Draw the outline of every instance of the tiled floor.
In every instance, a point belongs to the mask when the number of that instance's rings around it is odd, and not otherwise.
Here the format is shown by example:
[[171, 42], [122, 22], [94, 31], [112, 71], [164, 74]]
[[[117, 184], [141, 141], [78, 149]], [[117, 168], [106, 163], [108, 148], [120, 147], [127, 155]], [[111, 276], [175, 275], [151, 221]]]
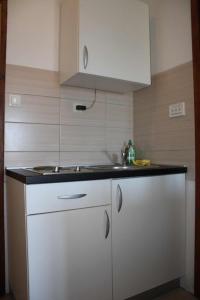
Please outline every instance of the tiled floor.
[[[155, 299], [156, 300], [194, 300], [197, 299], [190, 294], [186, 292], [181, 289], [176, 289], [178, 290], [175, 290], [165, 295]], [[8, 296], [6, 297], [0, 297], [0, 300], [14, 300], [10, 297]]]

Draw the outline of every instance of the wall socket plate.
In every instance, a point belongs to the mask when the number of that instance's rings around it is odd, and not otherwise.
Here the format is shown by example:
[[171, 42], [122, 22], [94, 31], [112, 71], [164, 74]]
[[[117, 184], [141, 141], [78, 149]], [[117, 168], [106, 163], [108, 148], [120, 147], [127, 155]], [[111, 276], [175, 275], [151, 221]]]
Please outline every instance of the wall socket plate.
[[9, 106], [14, 107], [20, 107], [21, 105], [21, 95], [17, 95], [11, 94], [9, 96]]
[[82, 106], [85, 104], [81, 103], [74, 103], [73, 106], [73, 112], [80, 113], [84, 112], [82, 110], [78, 110], [77, 111], [76, 106]]
[[172, 118], [176, 117], [185, 116], [186, 114], [185, 106], [185, 102], [181, 102], [179, 103], [173, 104], [169, 106], [169, 117]]

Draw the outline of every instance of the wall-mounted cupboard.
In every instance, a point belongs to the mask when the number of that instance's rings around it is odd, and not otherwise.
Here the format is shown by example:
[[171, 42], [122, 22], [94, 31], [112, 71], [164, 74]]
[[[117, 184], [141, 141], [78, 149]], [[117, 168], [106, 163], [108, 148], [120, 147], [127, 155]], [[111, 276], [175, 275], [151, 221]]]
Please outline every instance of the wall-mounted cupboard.
[[61, 6], [60, 48], [60, 83], [68, 85], [118, 92], [126, 92], [139, 89], [149, 85], [151, 81], [150, 70], [150, 48], [149, 25], [149, 10], [148, 5], [138, 0], [63, 0]]

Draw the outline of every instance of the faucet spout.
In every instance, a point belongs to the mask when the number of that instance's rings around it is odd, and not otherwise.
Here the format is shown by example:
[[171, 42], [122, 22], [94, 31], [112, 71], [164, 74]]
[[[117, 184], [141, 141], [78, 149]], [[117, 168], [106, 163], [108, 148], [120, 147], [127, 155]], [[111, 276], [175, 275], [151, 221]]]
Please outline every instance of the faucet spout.
[[128, 151], [127, 145], [124, 145], [123, 149], [121, 151], [121, 155], [122, 165], [125, 166], [126, 166], [127, 159]]

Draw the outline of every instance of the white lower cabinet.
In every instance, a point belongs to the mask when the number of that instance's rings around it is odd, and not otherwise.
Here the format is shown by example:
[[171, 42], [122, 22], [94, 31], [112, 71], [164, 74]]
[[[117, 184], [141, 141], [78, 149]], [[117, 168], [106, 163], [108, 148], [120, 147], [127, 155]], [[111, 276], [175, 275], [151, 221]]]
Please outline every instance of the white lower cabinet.
[[12, 178], [7, 177], [7, 193], [9, 248], [9, 284], [16, 300], [124, 300], [165, 283], [181, 277], [184, 273], [185, 225], [185, 174], [168, 175], [111, 180], [103, 180], [46, 184], [26, 185]]
[[8, 177], [7, 182], [9, 247], [9, 283], [11, 291], [17, 300], [112, 300], [112, 265], [111, 242], [111, 180], [105, 180], [27, 185]]
[[123, 300], [183, 276], [184, 272], [185, 230], [185, 174], [178, 174], [176, 175], [171, 175], [148, 177], [143, 177], [127, 179], [113, 180], [112, 197], [112, 233], [113, 265], [113, 293], [114, 300]]
[[53, 213], [28, 216], [27, 221], [28, 245], [29, 269], [29, 300], [36, 300], [112, 300], [112, 283], [111, 260], [110, 206], [100, 207], [69, 211], [57, 212]]

